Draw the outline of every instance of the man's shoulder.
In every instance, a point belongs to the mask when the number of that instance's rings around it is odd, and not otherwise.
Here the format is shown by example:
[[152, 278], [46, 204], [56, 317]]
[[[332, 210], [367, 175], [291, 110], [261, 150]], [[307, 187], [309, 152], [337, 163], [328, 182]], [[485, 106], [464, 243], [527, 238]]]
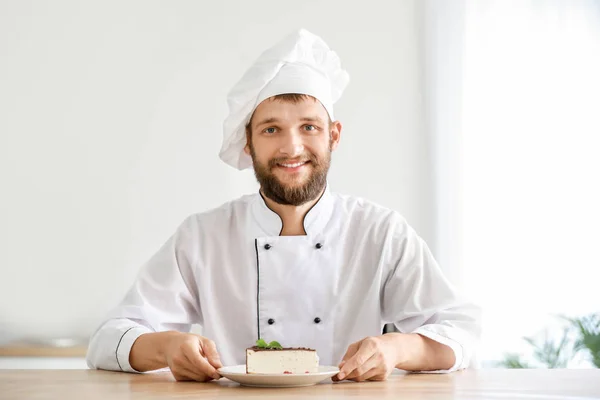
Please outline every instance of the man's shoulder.
[[189, 216], [199, 220], [217, 218], [221, 218], [231, 216], [237, 214], [246, 212], [252, 203], [256, 198], [258, 194], [246, 194], [217, 206], [195, 213]]
[[406, 223], [406, 219], [399, 211], [372, 200], [360, 196], [337, 193], [332, 193], [336, 201], [337, 205], [336, 209], [340, 212], [346, 214], [348, 217], [357, 218], [368, 221], [377, 222], [385, 221], [401, 223]]
[[332, 193], [337, 202], [342, 208], [356, 212], [371, 213], [378, 215], [400, 214], [400, 212], [392, 208], [386, 206], [376, 201], [364, 197], [339, 193]]
[[257, 194], [248, 194], [226, 202], [222, 204], [203, 211], [199, 211], [188, 215], [182, 224], [191, 227], [201, 227], [203, 226], [211, 228], [220, 227], [229, 220], [234, 219], [239, 221], [243, 218], [252, 203], [256, 198]]

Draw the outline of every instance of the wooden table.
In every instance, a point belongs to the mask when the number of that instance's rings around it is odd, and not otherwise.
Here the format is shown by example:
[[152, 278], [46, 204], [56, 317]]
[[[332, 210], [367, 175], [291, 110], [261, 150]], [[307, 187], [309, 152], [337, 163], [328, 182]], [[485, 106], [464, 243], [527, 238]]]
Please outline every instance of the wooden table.
[[22, 343], [16, 342], [9, 345], [0, 346], [0, 357], [85, 357], [87, 352], [87, 346], [72, 346], [62, 347], [43, 345], [36, 345], [28, 343]]
[[486, 369], [482, 370], [467, 370], [445, 375], [419, 374], [403, 374], [393, 375], [386, 382], [370, 382], [358, 383], [347, 381], [339, 383], [325, 382], [312, 387], [296, 388], [259, 388], [243, 387], [224, 378], [216, 382], [207, 383], [185, 382], [175, 382], [169, 372], [140, 374], [87, 370], [0, 370], [0, 399], [7, 399], [166, 399], [170, 398], [187, 399], [217, 398], [222, 399], [244, 398], [249, 399], [276, 398], [292, 398], [297, 399], [312, 398], [397, 399], [401, 400], [426, 399], [539, 399], [567, 400], [578, 399], [600, 399], [600, 369], [576, 370], [518, 370]]

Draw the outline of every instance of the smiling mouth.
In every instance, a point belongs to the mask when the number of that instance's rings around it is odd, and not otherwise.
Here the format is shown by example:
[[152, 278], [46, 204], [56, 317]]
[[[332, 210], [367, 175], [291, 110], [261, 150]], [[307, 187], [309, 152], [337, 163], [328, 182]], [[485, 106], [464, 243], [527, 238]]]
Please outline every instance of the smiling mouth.
[[296, 172], [301, 170], [302, 168], [310, 163], [310, 159], [305, 161], [287, 162], [278, 163], [277, 162], [276, 167], [287, 172]]
[[278, 163], [277, 165], [282, 167], [289, 168], [295, 168], [303, 165], [308, 163], [310, 161], [301, 161], [303, 162], [285, 163]]

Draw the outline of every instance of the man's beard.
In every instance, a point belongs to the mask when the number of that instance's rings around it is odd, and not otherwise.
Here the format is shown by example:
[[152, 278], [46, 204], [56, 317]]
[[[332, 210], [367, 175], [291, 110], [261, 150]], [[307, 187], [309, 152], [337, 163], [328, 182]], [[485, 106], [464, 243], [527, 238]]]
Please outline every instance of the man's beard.
[[282, 184], [272, 171], [278, 163], [287, 161], [290, 158], [278, 158], [269, 160], [268, 165], [265, 165], [257, 161], [253, 145], [249, 145], [256, 178], [261, 187], [262, 193], [270, 199], [279, 204], [288, 205], [299, 206], [315, 199], [319, 196], [325, 187], [331, 158], [331, 149], [323, 159], [318, 159], [314, 154], [308, 154], [302, 157], [300, 161], [310, 161], [312, 171], [305, 183], [298, 185], [290, 185]]

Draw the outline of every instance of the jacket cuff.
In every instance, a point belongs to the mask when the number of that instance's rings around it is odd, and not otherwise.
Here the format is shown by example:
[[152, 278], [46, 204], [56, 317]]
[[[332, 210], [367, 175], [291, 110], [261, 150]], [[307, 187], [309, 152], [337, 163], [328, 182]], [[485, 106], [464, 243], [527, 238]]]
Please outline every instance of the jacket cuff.
[[138, 373], [140, 372], [131, 367], [129, 361], [129, 357], [131, 349], [133, 345], [137, 338], [143, 334], [154, 332], [146, 327], [140, 326], [136, 326], [128, 329], [123, 333], [117, 345], [115, 354], [117, 361], [117, 363], [121, 370], [125, 372], [133, 372]]
[[440, 374], [453, 372], [461, 369], [464, 359], [464, 353], [462, 345], [457, 341], [430, 330], [425, 327], [421, 327], [411, 333], [419, 334], [435, 341], [448, 346], [453, 350], [455, 357], [455, 362], [453, 366], [449, 369], [444, 370], [424, 371], [418, 371], [421, 373], [440, 373]]

